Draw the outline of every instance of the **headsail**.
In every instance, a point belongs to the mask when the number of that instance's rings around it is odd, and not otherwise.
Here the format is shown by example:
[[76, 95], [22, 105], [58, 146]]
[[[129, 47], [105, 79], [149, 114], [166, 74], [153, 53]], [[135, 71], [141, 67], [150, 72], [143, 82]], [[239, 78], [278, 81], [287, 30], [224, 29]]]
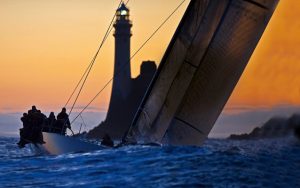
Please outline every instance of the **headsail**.
[[206, 138], [231, 94], [256, 46], [276, 7], [278, 0], [192, 0], [171, 42], [159, 67], [159, 69], [146, 94], [133, 123], [127, 135], [126, 140], [130, 141], [132, 139], [145, 142], [162, 142], [163, 140], [172, 145], [200, 145]]

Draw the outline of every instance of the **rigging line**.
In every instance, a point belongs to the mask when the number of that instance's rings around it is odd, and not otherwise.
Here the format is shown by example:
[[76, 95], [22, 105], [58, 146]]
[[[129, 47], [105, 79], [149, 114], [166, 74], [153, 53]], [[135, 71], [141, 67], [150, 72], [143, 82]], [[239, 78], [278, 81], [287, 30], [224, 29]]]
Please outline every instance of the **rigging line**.
[[[95, 60], [96, 60], [99, 53], [101, 49], [109, 35], [112, 30], [111, 28], [112, 28], [113, 23], [116, 16], [116, 13], [115, 13], [111, 21], [104, 37], [99, 47], [90, 64], [86, 70], [85, 73], [80, 81], [77, 85], [78, 86], [80, 85], [78, 84], [82, 81], [83, 77], [84, 79], [78, 92], [70, 110], [69, 115], [70, 116], [79, 97], [85, 84], [90, 73], [94, 64], [95, 64]], [[121, 0], [118, 6], [119, 8], [122, 3], [122, 0]], [[74, 95], [74, 94], [78, 87], [77, 87], [73, 93], [72, 95]]]
[[64, 106], [64, 108], [65, 106], [66, 108], [69, 103], [75, 92], [79, 86], [82, 81], [88, 70], [91, 65], [91, 62], [88, 67], [86, 69], [84, 73], [81, 77], [73, 91], [69, 97], [67, 101]]
[[[68, 101], [65, 106], [67, 106], [68, 103], [70, 99], [71, 99], [78, 87], [85, 75], [85, 77], [84, 82], [83, 82], [81, 87], [72, 106], [70, 111], [69, 114], [70, 115], [80, 95], [83, 88], [92, 68], [99, 53], [106, 40], [109, 36], [113, 28], [112, 26], [116, 15], [115, 13], [114, 15], [106, 33], [100, 46], [96, 54], [90, 64], [87, 68], [85, 72], [78, 83], [71, 95]], [[119, 8], [123, 1], [121, 0], [118, 6]], [[130, 0], [127, 0], [126, 5], [128, 4]]]
[[[81, 114], [80, 117], [82, 121], [84, 126], [84, 130], [85, 130], [87, 126], [83, 117], [82, 116]], [[80, 127], [79, 134], [80, 134], [82, 126], [82, 123]]]
[[81, 113], [80, 116], [82, 121], [86, 128], [86, 126], [87, 126], [84, 119], [83, 118]]
[[119, 72], [106, 83], [101, 89], [92, 99], [80, 112], [72, 121], [71, 124], [73, 124], [76, 120], [90, 105], [102, 92], [114, 79], [116, 77], [120, 74], [127, 64], [130, 63], [130, 60], [132, 60], [142, 49], [153, 37], [163, 26], [175, 13], [183, 4], [186, 0], [183, 0], [174, 10], [162, 23], [150, 36], [130, 58], [129, 62], [125, 63], [121, 68]]
[[[92, 61], [86, 69], [84, 73], [81, 77], [76, 86], [72, 92], [64, 106], [65, 107], [68, 105], [71, 99], [75, 93], [78, 88], [84, 77], [88, 71], [92, 63]], [[103, 37], [107, 37], [106, 38], [105, 41], [109, 35], [111, 32], [113, 27], [111, 27], [112, 24], [110, 24], [110, 29], [108, 35]], [[129, 0], [127, 0], [126, 5], [129, 3]], [[123, 1], [121, 1], [118, 7], [120, 6]], [[115, 14], [113, 18], [112, 20], [114, 20], [115, 16]]]
[[[66, 107], [70, 101], [73, 96], [75, 92], [78, 88], [84, 77], [90, 68], [91, 66], [91, 62], [88, 67], [86, 69], [84, 73], [79, 81], [76, 86], [71, 95], [68, 99], [64, 107]], [[110, 34], [113, 28], [114, 27], [111, 27], [109, 33]]]
[[[107, 32], [110, 32], [110, 28], [112, 27], [112, 24], [116, 15], [115, 13], [114, 15], [107, 30], [101, 43], [100, 46], [97, 51], [94, 57], [91, 62], [87, 68], [85, 72], [82, 76], [80, 80], [72, 93], [71, 97], [70, 95], [70, 100], [71, 98], [74, 94], [82, 80], [83, 80], [84, 76], [86, 77], [84, 82], [82, 83], [81, 90], [82, 90], [83, 85], [85, 84], [86, 78], [87, 78], [90, 71], [93, 65], [96, 58], [97, 58], [98, 54], [104, 43], [108, 37], [109, 33]], [[80, 91], [79, 91], [77, 96], [75, 100], [76, 102], [77, 100], [79, 95], [81, 91]], [[121, 5], [122, 1], [121, 0], [118, 6], [119, 7]], [[72, 109], [70, 112], [71, 113]], [[76, 103], [75, 101], [74, 103]], [[73, 106], [72, 107], [73, 109]]]

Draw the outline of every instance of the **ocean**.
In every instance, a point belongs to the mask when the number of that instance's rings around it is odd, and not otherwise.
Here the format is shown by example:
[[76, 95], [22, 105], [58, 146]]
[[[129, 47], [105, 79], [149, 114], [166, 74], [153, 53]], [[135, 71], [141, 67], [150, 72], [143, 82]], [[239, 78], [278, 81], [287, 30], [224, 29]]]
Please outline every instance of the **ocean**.
[[300, 142], [295, 138], [275, 139], [251, 141], [235, 141], [223, 139], [208, 139], [203, 147], [175, 147], [135, 146], [128, 146], [116, 149], [108, 149], [87, 153], [75, 153], [56, 156], [42, 155], [38, 155], [32, 152], [30, 148], [19, 149], [16, 144], [18, 138], [10, 138], [0, 137], [0, 187], [144, 187], [225, 187], [300, 187]]

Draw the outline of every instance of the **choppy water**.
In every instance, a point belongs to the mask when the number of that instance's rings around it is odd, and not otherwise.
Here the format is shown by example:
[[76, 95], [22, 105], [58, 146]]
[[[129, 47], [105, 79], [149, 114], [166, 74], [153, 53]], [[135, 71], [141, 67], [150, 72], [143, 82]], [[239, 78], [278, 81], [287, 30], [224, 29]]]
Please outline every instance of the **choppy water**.
[[0, 187], [156, 187], [268, 187], [300, 187], [300, 143], [294, 138], [275, 140], [247, 141], [208, 140], [203, 147], [169, 147], [133, 146], [116, 149], [110, 149], [88, 153], [69, 154], [57, 156], [37, 156], [27, 148], [21, 150], [16, 147], [17, 138], [0, 138]]

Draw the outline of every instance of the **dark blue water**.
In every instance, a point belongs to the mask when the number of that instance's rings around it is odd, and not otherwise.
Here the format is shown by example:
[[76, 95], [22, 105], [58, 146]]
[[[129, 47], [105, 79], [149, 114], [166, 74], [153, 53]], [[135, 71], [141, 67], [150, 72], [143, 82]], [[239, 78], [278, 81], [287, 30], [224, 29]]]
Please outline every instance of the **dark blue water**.
[[248, 141], [208, 140], [203, 147], [167, 147], [133, 146], [116, 149], [110, 149], [89, 153], [85, 153], [69, 154], [57, 156], [37, 156], [28, 148], [20, 150], [16, 146], [17, 139], [11, 138], [0, 138], [0, 187], [156, 187], [268, 187], [300, 187], [300, 143], [294, 138], [272, 140]]

